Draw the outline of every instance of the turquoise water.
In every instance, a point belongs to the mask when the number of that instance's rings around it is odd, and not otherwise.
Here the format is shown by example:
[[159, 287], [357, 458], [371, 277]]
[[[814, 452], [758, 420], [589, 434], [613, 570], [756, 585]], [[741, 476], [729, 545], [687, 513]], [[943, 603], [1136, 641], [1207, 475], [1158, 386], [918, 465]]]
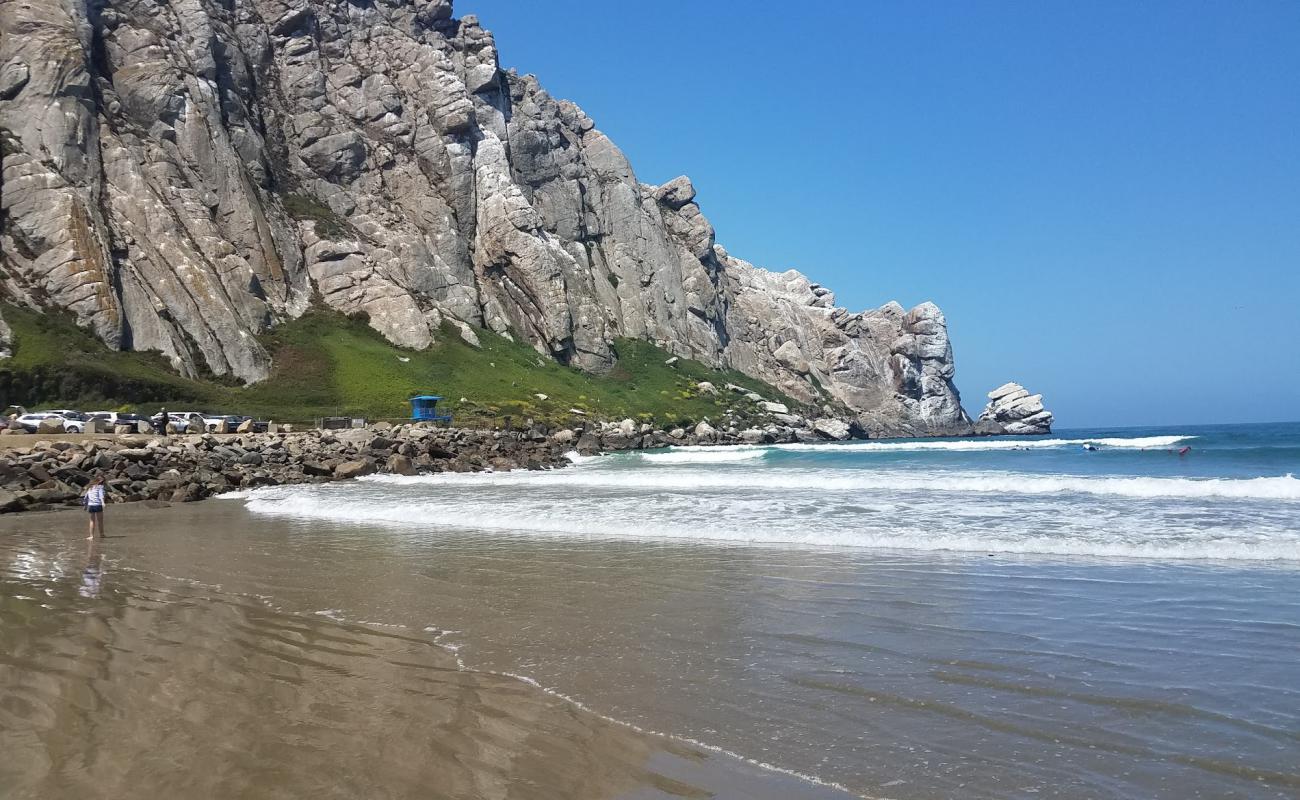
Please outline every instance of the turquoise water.
[[1270, 562], [1300, 562], [1300, 478], [1300, 424], [1063, 431], [1051, 437], [949, 440], [906, 440], [762, 446], [690, 447], [580, 458], [572, 469], [483, 475], [381, 476], [350, 487], [292, 488], [255, 492], [248, 504], [254, 512], [346, 521], [477, 529], [535, 535], [729, 542], [773, 546], [821, 546], [846, 548]]
[[[933, 468], [994, 470], [1056, 475], [1240, 479], [1281, 477], [1300, 472], [1300, 423], [1268, 423], [1270, 424], [1066, 429], [1041, 437], [993, 437], [982, 439], [898, 440], [876, 443], [845, 443], [843, 454], [830, 447], [777, 453], [775, 463], [794, 465], [831, 462], [849, 468], [870, 466], [854, 459], [865, 450], [878, 449], [875, 465], [909, 469]], [[1088, 452], [1083, 444], [1092, 443], [1098, 449]], [[1178, 455], [1183, 447], [1190, 448], [1185, 455]]]
[[479, 475], [381, 476], [343, 484], [258, 490], [236, 498], [252, 515], [258, 547], [269, 553], [288, 547], [321, 564], [383, 561], [384, 584], [428, 587], [358, 603], [315, 600], [341, 617], [434, 628], [469, 666], [521, 675], [615, 720], [673, 735], [875, 796], [898, 798], [1290, 798], [1300, 789], [1300, 432], [1300, 424], [1062, 430], [1048, 437], [669, 449], [576, 459], [573, 469]]

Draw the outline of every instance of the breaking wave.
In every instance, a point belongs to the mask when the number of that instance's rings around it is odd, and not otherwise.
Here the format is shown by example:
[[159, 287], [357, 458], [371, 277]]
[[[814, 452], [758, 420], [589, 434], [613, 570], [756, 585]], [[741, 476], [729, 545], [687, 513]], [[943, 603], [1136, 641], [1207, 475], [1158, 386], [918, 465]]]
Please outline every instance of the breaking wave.
[[[804, 524], [790, 524], [784, 515], [752, 514], [754, 504], [739, 500], [704, 523], [694, 505], [666, 505], [650, 520], [636, 513], [644, 498], [575, 506], [559, 502], [520, 503], [517, 511], [498, 497], [453, 496], [396, 503], [350, 496], [352, 492], [306, 493], [301, 487], [254, 490], [246, 505], [252, 513], [348, 523], [400, 527], [415, 530], [467, 530], [521, 536], [608, 538], [778, 546], [844, 547], [916, 551], [937, 551], [1188, 560], [1300, 561], [1300, 537], [1293, 533], [1206, 535], [1184, 532], [1154, 534], [1139, 521], [1119, 531], [1108, 526], [1089, 527], [1086, 521], [1074, 529], [1042, 534], [1040, 526], [940, 529], [930, 516], [880, 510], [873, 519], [846, 526], [834, 519], [812, 520]], [[995, 519], [1005, 508], [991, 514]]]
[[[1300, 568], [1300, 482], [1290, 450], [1281, 458], [1258, 447], [1223, 457], [1225, 441], [1209, 436], [1195, 458], [1057, 458], [1052, 450], [1086, 443], [1135, 454], [1142, 448], [1171, 448], [1195, 436], [1153, 436], [1018, 440], [890, 441], [772, 446], [680, 447], [593, 457], [572, 456], [573, 466], [555, 470], [409, 476], [375, 475], [348, 482], [257, 489], [238, 495], [253, 513], [390, 529], [403, 537], [488, 535], [525, 538], [582, 537], [772, 547], [819, 546], [889, 550], [1042, 554], [1047, 556], [1269, 562], [1282, 569]], [[939, 460], [856, 457], [854, 453], [1023, 449], [1035, 450], [1014, 458], [960, 453]], [[780, 456], [790, 450], [803, 450], [796, 459]]]
[[727, 463], [760, 459], [766, 456], [768, 450], [759, 448], [747, 449], [720, 447], [711, 449], [671, 450], [664, 452], [639, 453], [640, 460], [653, 464]]
[[[1188, 435], [1158, 436], [1126, 438], [1113, 437], [1070, 439], [1035, 439], [1013, 440], [1000, 439], [904, 442], [880, 441], [857, 442], [835, 445], [839, 449], [864, 452], [980, 451], [1043, 449], [1077, 447], [1089, 444], [1102, 448], [1131, 449], [1162, 449], [1182, 444], [1197, 437]], [[825, 446], [823, 444], [795, 444], [773, 445], [780, 449], [801, 450]]]
[[931, 492], [1018, 495], [1077, 494], [1145, 499], [1159, 498], [1300, 501], [1300, 481], [1291, 475], [1242, 479], [1212, 478], [1107, 477], [1000, 472], [972, 473], [789, 469], [753, 471], [682, 470], [669, 472], [634, 470], [575, 469], [544, 472], [509, 472], [486, 474], [459, 473], [409, 477], [388, 475], [369, 476], [362, 481], [376, 483], [441, 485], [485, 482], [497, 486], [523, 486], [560, 485], [585, 488], [671, 490], [681, 491], [759, 489], [766, 491], [911, 492]]
[[723, 446], [694, 445], [672, 447], [669, 452], [745, 451], [762, 450], [813, 451], [838, 454], [857, 453], [890, 453], [944, 451], [963, 452], [1055, 449], [1093, 445], [1099, 448], [1125, 449], [1164, 449], [1187, 443], [1197, 438], [1193, 435], [1165, 435], [1144, 437], [1124, 437], [1025, 439], [981, 439], [902, 441], [881, 440], [840, 443], [818, 443], [758, 444]]

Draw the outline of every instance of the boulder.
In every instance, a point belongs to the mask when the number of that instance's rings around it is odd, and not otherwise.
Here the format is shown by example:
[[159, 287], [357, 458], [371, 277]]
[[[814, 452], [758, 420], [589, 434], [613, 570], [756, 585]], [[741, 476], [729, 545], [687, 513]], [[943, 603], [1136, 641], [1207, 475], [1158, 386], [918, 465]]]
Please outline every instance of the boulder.
[[849, 423], [838, 419], [830, 418], [819, 418], [812, 421], [812, 430], [819, 435], [827, 439], [841, 441], [849, 439], [851, 434]]
[[706, 421], [701, 421], [695, 426], [694, 433], [697, 438], [703, 441], [713, 441], [717, 436], [717, 430]]
[[64, 420], [60, 418], [54, 417], [40, 420], [37, 426], [36, 434], [56, 434], [64, 432]]
[[362, 459], [342, 462], [334, 468], [334, 477], [340, 479], [346, 479], [373, 474], [377, 472], [376, 462], [371, 458]]
[[774, 351], [773, 356], [779, 364], [794, 372], [802, 375], [810, 372], [810, 365], [807, 359], [794, 341], [788, 339]]
[[697, 382], [697, 389], [702, 393], [713, 395], [717, 394], [717, 389], [713, 383], [705, 381]]
[[673, 179], [654, 190], [653, 194], [655, 199], [673, 209], [680, 209], [695, 198], [696, 190], [689, 178], [683, 175]]
[[19, 494], [5, 489], [0, 489], [0, 513], [22, 510], [23, 506], [22, 500]]
[[395, 454], [389, 457], [386, 466], [387, 471], [394, 474], [409, 476], [416, 475], [417, 471], [411, 459], [403, 455]]
[[767, 401], [763, 401], [757, 404], [764, 411], [771, 414], [776, 414], [787, 415], [790, 413], [788, 407], [784, 404], [777, 402]]
[[242, 434], [254, 432], [254, 420], [243, 420], [236, 428], [236, 432]]
[[1032, 395], [1019, 383], [1007, 383], [988, 393], [989, 402], [975, 423], [975, 432], [987, 435], [1009, 434], [1018, 435], [1038, 435], [1050, 433], [1053, 420], [1053, 414], [1044, 408], [1041, 395]]

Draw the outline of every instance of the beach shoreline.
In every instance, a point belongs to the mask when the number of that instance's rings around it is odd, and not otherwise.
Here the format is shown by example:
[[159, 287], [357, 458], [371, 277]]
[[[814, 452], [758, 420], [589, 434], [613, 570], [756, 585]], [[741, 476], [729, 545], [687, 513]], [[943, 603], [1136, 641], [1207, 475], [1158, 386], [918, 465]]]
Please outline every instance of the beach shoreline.
[[[118, 510], [107, 541], [84, 542], [73, 533], [52, 533], [37, 514], [0, 518], [0, 626], [10, 658], [0, 663], [0, 685], [25, 714], [0, 713], [0, 780], [11, 798], [153, 796], [185, 783], [189, 797], [232, 797], [250, 789], [340, 797], [376, 792], [413, 797], [436, 786], [440, 797], [479, 797], [512, 788], [538, 798], [615, 798], [744, 797], [762, 800], [841, 800], [862, 795], [670, 735], [650, 732], [599, 713], [524, 676], [474, 669], [441, 641], [445, 630], [346, 618], [333, 611], [286, 607], [287, 599], [228, 583], [200, 560], [171, 568], [141, 557], [148, 550], [183, 548], [227, 534], [236, 505], [202, 504], [155, 510], [138, 503]], [[48, 647], [87, 647], [78, 667], [39, 655]], [[31, 623], [35, 592], [44, 597], [39, 626]], [[243, 756], [229, 757], [235, 742]]]
[[584, 455], [669, 447], [824, 443], [866, 437], [843, 422], [837, 428], [772, 425], [761, 428], [712, 427], [706, 420], [689, 429], [665, 429], [627, 419], [617, 423], [593, 422], [589, 426], [554, 429], [539, 425], [517, 430], [446, 428], [427, 423], [376, 423], [349, 429], [217, 434], [11, 434], [0, 437], [0, 514], [78, 506], [81, 492], [95, 474], [104, 477], [109, 504], [146, 501], [156, 504], [196, 501], [238, 489], [326, 482], [382, 473], [402, 475], [556, 469], [570, 465], [569, 453]]

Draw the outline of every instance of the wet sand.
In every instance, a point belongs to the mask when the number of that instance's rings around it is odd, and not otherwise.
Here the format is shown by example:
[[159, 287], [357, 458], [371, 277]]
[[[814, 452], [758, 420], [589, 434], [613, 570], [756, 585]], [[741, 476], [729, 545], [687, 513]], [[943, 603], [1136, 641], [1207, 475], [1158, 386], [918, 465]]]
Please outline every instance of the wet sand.
[[[1300, 786], [1299, 570], [1241, 564], [892, 551], [881, 548], [812, 548], [469, 528], [495, 505], [513, 514], [563, 514], [581, 525], [610, 498], [466, 479], [404, 487], [378, 480], [258, 491], [255, 500], [213, 500], [154, 510], [135, 505], [109, 508], [107, 541], [87, 547], [82, 513], [23, 514], [0, 521], [0, 797], [304, 797], [844, 797], [843, 792], [754, 764], [763, 761], [877, 798], [985, 800], [1168, 800], [1293, 797]], [[410, 512], [407, 523], [307, 518], [303, 509]], [[660, 511], [667, 500], [637, 496], [633, 500]]]
[[241, 538], [251, 520], [236, 503], [209, 502], [168, 509], [112, 508], [106, 541], [84, 542], [84, 517], [71, 511], [0, 519], [0, 795], [6, 798], [239, 797], [653, 798], [670, 797], [840, 798], [850, 795], [674, 740], [616, 724], [517, 678], [466, 669], [438, 639], [446, 634], [436, 627], [350, 621], [309, 601], [328, 596], [340, 607], [395, 600], [383, 561], [312, 559], [308, 539], [299, 548], [268, 548], [266, 538]]

